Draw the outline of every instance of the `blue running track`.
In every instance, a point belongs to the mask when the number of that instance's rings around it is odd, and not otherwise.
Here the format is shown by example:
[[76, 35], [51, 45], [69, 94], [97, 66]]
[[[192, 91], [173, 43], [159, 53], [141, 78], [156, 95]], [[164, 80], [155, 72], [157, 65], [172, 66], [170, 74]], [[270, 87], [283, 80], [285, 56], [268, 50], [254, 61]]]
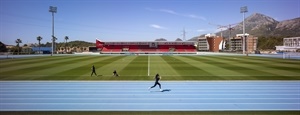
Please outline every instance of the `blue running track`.
[[266, 111], [279, 110], [300, 111], [300, 81], [164, 81], [160, 82], [164, 90], [160, 93], [158, 86], [150, 90], [147, 89], [154, 84], [154, 82], [146, 81], [0, 81], [0, 111], [250, 111], [255, 111], [260, 110]]

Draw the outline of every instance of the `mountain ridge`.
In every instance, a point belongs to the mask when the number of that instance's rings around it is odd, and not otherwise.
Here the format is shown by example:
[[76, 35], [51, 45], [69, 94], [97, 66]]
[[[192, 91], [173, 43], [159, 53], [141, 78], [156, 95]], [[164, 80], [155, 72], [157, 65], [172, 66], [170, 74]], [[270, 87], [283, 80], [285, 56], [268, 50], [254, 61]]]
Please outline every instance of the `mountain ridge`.
[[[281, 21], [278, 21], [271, 17], [260, 13], [253, 13], [253, 14], [246, 18], [245, 19], [245, 30], [248, 34], [259, 37], [260, 36], [266, 36], [264, 37], [273, 36], [291, 37], [294, 36], [300, 36], [300, 17], [295, 18]], [[218, 32], [217, 31], [216, 35], [220, 36], [222, 32], [223, 36], [223, 37], [228, 38], [229, 36], [234, 36], [237, 34], [242, 34], [243, 32], [243, 22], [239, 22], [236, 26], [231, 27], [234, 29], [231, 31], [231, 35], [229, 29], [222, 31]], [[200, 37], [204, 37], [205, 34], [198, 36], [196, 36], [188, 40], [189, 41], [195, 41]]]

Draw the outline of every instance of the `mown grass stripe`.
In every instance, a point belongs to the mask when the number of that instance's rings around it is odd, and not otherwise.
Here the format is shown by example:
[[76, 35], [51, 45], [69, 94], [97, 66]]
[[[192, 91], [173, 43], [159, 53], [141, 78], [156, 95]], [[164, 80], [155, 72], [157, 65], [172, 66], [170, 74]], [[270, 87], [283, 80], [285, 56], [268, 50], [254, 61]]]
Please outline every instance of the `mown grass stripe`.
[[[172, 56], [163, 56], [162, 59], [163, 59], [175, 70], [181, 75], [186, 76], [183, 78], [189, 80], [208, 79], [221, 79], [217, 77], [213, 78], [209, 76], [214, 76], [208, 72], [205, 71], [199, 68], [193, 66], [188, 63], [183, 61], [184, 60], [179, 60]], [[193, 76], [195, 75], [201, 75], [199, 76]]]
[[[221, 58], [229, 61], [241, 63], [245, 63], [250, 65], [251, 67], [256, 68], [261, 68], [261, 71], [263, 71], [275, 74], [282, 76], [294, 76], [299, 75], [300, 77], [300, 66], [298, 67], [282, 67], [281, 64], [274, 64], [274, 61], [270, 62], [271, 61], [267, 61], [261, 62], [262, 61], [257, 62], [257, 60], [253, 58], [244, 57], [238, 58], [236, 58], [224, 56], [224, 57]], [[215, 57], [218, 58], [220, 59], [220, 57]]]
[[[59, 70], [57, 67], [61, 66], [59, 65], [67, 64], [71, 64], [77, 61], [80, 61], [91, 58], [92, 57], [83, 56], [79, 56], [81, 57], [66, 57], [62, 59], [60, 58], [56, 59], [58, 60], [47, 61], [43, 61], [36, 63], [24, 65], [17, 66], [14, 70], [12, 69], [8, 71], [2, 72], [1, 73], [0, 77], [4, 79], [20, 79], [20, 78], [11, 76], [10, 75], [45, 75], [45, 73], [49, 73], [48, 74]], [[21, 78], [22, 79], [29, 79], [30, 77], [28, 78]]]
[[[102, 76], [105, 78], [103, 79], [114, 80], [130, 80], [128, 79], [133, 80], [137, 78], [135, 77], [139, 77], [134, 75], [133, 78], [130, 74], [128, 77], [125, 73], [126, 73], [126, 70], [123, 70], [138, 56], [121, 56], [124, 57], [118, 60], [114, 61], [111, 63], [102, 67], [104, 75], [108, 75], [106, 76]], [[120, 77], [115, 77], [111, 75], [113, 75], [113, 70], [116, 70], [119, 76]]]
[[247, 77], [249, 79], [255, 79], [246, 74], [240, 73], [239, 72], [220, 67], [220, 64], [210, 64], [204, 63], [202, 59], [204, 57], [194, 56], [185, 56], [186, 59], [184, 60], [194, 60], [194, 62], [188, 62], [195, 66], [197, 66], [197, 67], [202, 69], [212, 74], [212, 75], [220, 77], [222, 79], [228, 79], [226, 80], [241, 78], [240, 76]]
[[[237, 74], [226, 75], [222, 74], [224, 79], [229, 80], [244, 80], [242, 79], [254, 80], [258, 78], [252, 77], [255, 75], [249, 75], [249, 73], [245, 71], [246, 72], [238, 71], [239, 69], [243, 70], [243, 68], [239, 68], [239, 67], [234, 65], [230, 65], [231, 62], [227, 62], [227, 61], [223, 59], [218, 59], [214, 57], [216, 56], [199, 56], [196, 58], [200, 59], [200, 61], [206, 64], [211, 65], [217, 66], [219, 68], [223, 68], [221, 69], [226, 70], [235, 71]], [[215, 72], [219, 74], [220, 74], [219, 71], [216, 70]], [[214, 69], [216, 68], [211, 68]], [[246, 69], [245, 67], [244, 70]]]
[[30, 64], [44, 61], [48, 61], [60, 59], [66, 58], [63, 56], [42, 56], [40, 57], [36, 57], [20, 58], [10, 59], [4, 60], [0, 60], [1, 62], [0, 68], [5, 68], [12, 67], [18, 65]]
[[149, 56], [150, 60], [150, 74], [149, 76], [152, 80], [154, 76], [158, 73], [159, 73], [163, 80], [167, 79], [172, 80], [178, 80], [183, 79], [181, 75], [174, 69], [164, 60], [163, 61], [162, 56]]
[[273, 62], [268, 64], [273, 65], [278, 65], [286, 67], [290, 68], [288, 67], [296, 67], [300, 68], [299, 64], [300, 65], [299, 61], [300, 63], [300, 60], [290, 60], [274, 59], [270, 60], [264, 59], [260, 59], [263, 57], [247, 57], [247, 59], [255, 60], [257, 62], [261, 64], [261, 63], [268, 62], [266, 63], [271, 62]]
[[91, 79], [104, 80], [115, 80], [126, 79], [126, 77], [114, 77], [112, 76], [113, 72], [113, 70], [116, 70], [120, 76], [124, 76], [124, 74], [122, 72], [125, 67], [136, 57], [134, 56], [118, 56], [118, 58], [113, 59], [109, 59], [105, 61], [110, 63], [108, 63], [103, 64], [101, 67], [100, 66], [97, 70], [97, 74], [101, 75], [97, 77], [87, 77], [85, 76], [90, 76], [91, 72], [89, 72], [83, 75], [80, 79], [84, 78], [86, 79], [93, 80]]
[[[153, 80], [153, 76], [158, 72], [163, 78], [163, 80], [242, 80], [300, 80], [300, 71], [298, 63], [300, 61], [257, 57], [235, 56], [156, 56], [101, 56], [87, 55], [83, 56], [73, 55], [69, 56], [62, 56], [44, 57], [20, 59], [12, 59], [17, 62], [11, 60], [7, 66], [0, 69], [0, 79], [5, 80], [75, 80], [149, 80]], [[97, 69], [97, 73], [103, 75], [98, 77], [90, 77], [92, 64], [95, 64]], [[112, 77], [112, 72], [115, 68], [121, 76], [119, 77]], [[150, 77], [148, 77], [148, 57], [150, 57]], [[287, 61], [290, 63], [282, 63]]]
[[77, 79], [81, 75], [87, 72], [90, 72], [91, 70], [92, 65], [95, 65], [96, 68], [100, 66], [97, 62], [102, 61], [104, 61], [111, 58], [111, 57], [104, 56], [106, 57], [100, 56], [96, 56], [98, 57], [90, 57], [86, 59], [79, 61], [74, 61], [73, 63], [60, 65], [61, 66], [57, 67], [58, 71], [52, 73], [45, 76], [43, 76], [35, 78], [37, 80], [49, 80], [53, 79], [58, 80], [68, 80]]
[[[213, 56], [204, 56], [206, 57], [204, 62], [210, 64], [214, 64], [218, 63], [220, 64], [219, 66], [224, 68], [229, 69], [245, 74], [247, 74], [252, 77], [256, 79], [292, 79], [291, 77], [287, 76], [281, 76], [268, 71], [269, 72], [264, 71], [264, 68], [260, 67], [256, 65], [247, 64], [247, 62], [240, 62], [233, 60], [229, 60], [223, 57]], [[242, 59], [244, 59], [244, 57], [239, 57]], [[270, 77], [271, 75], [273, 77]], [[267, 77], [268, 75], [269, 77]]]
[[247, 56], [247, 58], [248, 58], [252, 59], [250, 58], [257, 60], [270, 62], [279, 63], [292, 64], [292, 65], [296, 64], [300, 65], [300, 60], [294, 59], [289, 59], [275, 58], [263, 57], [251, 56]]
[[[249, 62], [254, 64], [255, 65], [262, 67], [264, 67], [266, 71], [271, 71], [273, 73], [277, 74], [281, 76], [291, 76], [300, 77], [300, 66], [297, 64], [295, 62], [293, 67], [291, 64], [289, 64], [290, 66], [291, 67], [283, 66], [283, 64], [279, 63], [275, 63], [272, 61], [267, 61], [267, 60], [264, 62], [258, 61], [252, 58], [250, 59], [247, 57], [246, 56], [243, 60], [239, 59], [236, 59], [234, 60], [239, 62], [243, 61], [247, 63], [249, 63]], [[234, 59], [231, 57], [224, 57], [227, 59], [232, 61]]]
[[[65, 61], [66, 57], [63, 58], [59, 57], [55, 57], [57, 56], [50, 58], [46, 58], [50, 60], [38, 60], [33, 62], [29, 64], [12, 64], [12, 66], [10, 67], [1, 68], [0, 73], [3, 73], [9, 71], [14, 71], [27, 68], [30, 67], [34, 67], [38, 66], [47, 65], [53, 63], [63, 63]], [[71, 58], [66, 58], [68, 59], [81, 58], [79, 57], [69, 57]], [[84, 58], [84, 56], [80, 56], [83, 58]]]
[[141, 76], [147, 76], [148, 72], [147, 74], [148, 70], [148, 56], [138, 56], [132, 60], [122, 71], [122, 75], [126, 75]]
[[295, 69], [299, 70], [300, 68], [299, 64], [295, 61], [291, 63], [286, 63], [281, 61], [282, 59], [273, 60], [275, 59], [271, 60], [273, 61], [267, 60], [261, 60], [254, 57], [240, 57], [226, 56], [221, 57], [223, 58], [227, 58], [228, 60], [235, 61], [241, 61], [239, 62], [243, 61], [248, 63], [246, 64], [251, 64], [260, 65], [268, 67], [272, 67], [276, 68], [277, 67], [284, 68], [288, 70], [295, 70]]

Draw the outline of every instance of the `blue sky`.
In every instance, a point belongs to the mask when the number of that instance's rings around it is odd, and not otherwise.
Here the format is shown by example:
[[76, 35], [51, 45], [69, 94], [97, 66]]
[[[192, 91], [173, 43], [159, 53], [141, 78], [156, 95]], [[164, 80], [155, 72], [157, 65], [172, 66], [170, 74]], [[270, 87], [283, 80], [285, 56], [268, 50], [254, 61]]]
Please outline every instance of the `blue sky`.
[[55, 35], [58, 39], [58, 42], [64, 42], [64, 37], [69, 36], [69, 41], [79, 40], [95, 42], [95, 38], [105, 41], [152, 41], [158, 38], [164, 38], [169, 41], [173, 41], [177, 38], [183, 38], [183, 29], [185, 28], [187, 39], [203, 34], [210, 33], [215, 33], [217, 31], [217, 26], [211, 25], [209, 23], [224, 25], [242, 22], [243, 16], [240, 12], [240, 7], [247, 6], [249, 11], [246, 15], [246, 17], [254, 13], [261, 13], [280, 21], [300, 17], [300, 0], [0, 0], [0, 41], [6, 44], [15, 45], [15, 40], [19, 38], [25, 43], [37, 43], [36, 36], [43, 36], [42, 43], [50, 42], [52, 33], [52, 16], [49, 11], [49, 6], [57, 6], [57, 12], [55, 15]]

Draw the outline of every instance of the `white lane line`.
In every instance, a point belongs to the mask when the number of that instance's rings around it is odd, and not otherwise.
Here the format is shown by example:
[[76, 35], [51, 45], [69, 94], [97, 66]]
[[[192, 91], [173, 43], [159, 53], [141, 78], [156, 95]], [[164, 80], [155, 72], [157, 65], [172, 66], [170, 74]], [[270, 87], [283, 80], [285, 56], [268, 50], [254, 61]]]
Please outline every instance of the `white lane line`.
[[[171, 80], [167, 81], [164, 82], [180, 82], [184, 83], [191, 82], [200, 82], [198, 83], [205, 82], [203, 83], [212, 82], [212, 83], [216, 82], [220, 83], [221, 82], [225, 83], [236, 82], [240, 82], [244, 83], [244, 82], [248, 83], [263, 82], [270, 83], [268, 82], [275, 83], [280, 83], [285, 82], [289, 83], [293, 82], [300, 83], [300, 80], [205, 80], [178, 80], [174, 81]], [[85, 83], [94, 82], [108, 82], [106, 83], [113, 82], [119, 83], [122, 82], [134, 82], [132, 83], [139, 82], [153, 82], [152, 80], [150, 81], [140, 80], [142, 81], [136, 80], [127, 80], [119, 81], [103, 80], [99, 81], [89, 80], [0, 80], [0, 82], [33, 82], [31, 83], [40, 82], [53, 82], [51, 83], [60, 82], [67, 82], [65, 83], [73, 82], [77, 82], [82, 83], [87, 82]]]
[[[57, 86], [55, 87], [62, 86], [75, 86], [80, 87], [77, 85], [84, 86], [91, 86], [89, 87], [96, 86], [116, 86], [114, 87], [121, 86], [145, 86], [152, 85], [155, 83], [153, 82], [149, 83], [138, 83], [134, 84], [124, 83], [107, 83], [83, 84], [78, 83], [66, 84], [42, 84], [44, 83], [38, 84], [17, 84], [13, 83], [9, 84], [4, 84], [6, 83], [0, 84], [0, 86], [6, 87], [4, 86], [14, 87], [23, 86], [27, 87], [34, 86]], [[296, 87], [300, 86], [300, 82], [299, 84], [263, 84], [220, 84], [216, 85], [210, 84], [205, 84], [197, 83], [199, 84], [179, 83], [171, 83], [159, 82], [163, 85], [170, 86], [179, 86], [177, 85], [184, 86], [192, 86], [190, 85], [196, 86], [200, 86], [207, 87], [214, 86], [218, 87], [219, 86], [221, 87], [226, 86], [230, 87], [235, 86], [252, 87], [288, 87]]]
[[[204, 100], [211, 99], [216, 100], [214, 99], [219, 100], [225, 100], [223, 99], [230, 100], [254, 100], [252, 99], [259, 100], [278, 100], [276, 99], [291, 100], [300, 99], [300, 97], [298, 98], [196, 98], [193, 97], [189, 98], [139, 98], [135, 100], [174, 100], [178, 99], [193, 100]], [[96, 100], [102, 99], [100, 100], [109, 99], [115, 99], [117, 98], [104, 98], [102, 96], [100, 99], [100, 97], [98, 98], [84, 98], [86, 99], [78, 98], [4, 98], [0, 99], [3, 100], [20, 99], [32, 99], [37, 100], [52, 99], [56, 99], [71, 100], [75, 99], [86, 100], [93, 100], [98, 99]], [[124, 100], [131, 99], [135, 99], [134, 97], [130, 98], [126, 98], [122, 97], [123, 98], [118, 98], [117, 99], [118, 100]]]
[[299, 111], [300, 109], [280, 109], [276, 108], [272, 109], [207, 109], [203, 108], [195, 109], [119, 109], [115, 108], [117, 109], [1, 109], [0, 111], [292, 111]]
[[[276, 75], [218, 75], [218, 77], [230, 77], [232, 76], [237, 77], [235, 76], [240, 77], [245, 77], [252, 76], [261, 77], [259, 76], [269, 77], [278, 76]], [[193, 76], [216, 76], [214, 75], [164, 75], [162, 76], [169, 77], [175, 77], [173, 76], [178, 77]], [[50, 75], [0, 75], [3, 76], [8, 76], [19, 77], [26, 76], [24, 77], [33, 76], [52, 76]], [[122, 77], [127, 77], [142, 76], [149, 76], [147, 75], [122, 75]], [[68, 77], [68, 76], [72, 77], [73, 76], [79, 76], [77, 75], [52, 75], [55, 76]], [[100, 77], [94, 77], [97, 78], [106, 77], [110, 77], [113, 75], [103, 75]], [[285, 75], [283, 76], [292, 77], [297, 77], [300, 75]], [[91, 77], [88, 75], [86, 75], [86, 77]]]
[[0, 105], [4, 105], [2, 106], [9, 105], [54, 105], [59, 104], [72, 105], [76, 104], [77, 105], [88, 105], [86, 104], [95, 105], [121, 105], [119, 104], [126, 105], [154, 105], [158, 104], [161, 105], [171, 105], [175, 104], [190, 105], [200, 105], [204, 104], [209, 105], [228, 104], [238, 104], [251, 105], [255, 104], [264, 105], [266, 104], [271, 105], [283, 104], [292, 105], [299, 105], [299, 109], [300, 107], [300, 103], [189, 103], [184, 102], [180, 103], [0, 103]]
[[[243, 93], [248, 92], [268, 92], [277, 93], [282, 92], [280, 93], [288, 92], [292, 92], [299, 93], [299, 90], [295, 89], [296, 90], [290, 90], [284, 89], [276, 90], [278, 89], [271, 90], [267, 89], [263, 90], [256, 90], [258, 89], [251, 90], [247, 89], [243, 90], [244, 89], [239, 89], [239, 91], [232, 91], [216, 90], [190, 90], [186, 89], [188, 90], [176, 90], [166, 91], [169, 92], [191, 92], [200, 93], [200, 94], [205, 92], [209, 92], [228, 93], [235, 93], [239, 92]], [[17, 91], [12, 91], [14, 90], [6, 91], [0, 91], [0, 92], [4, 93], [13, 92], [19, 92], [17, 93], [26, 92], [45, 92], [43, 93], [50, 92], [48, 93], [59, 92], [89, 92], [93, 91], [94, 93], [99, 92], [118, 92], [115, 90], [113, 91], [109, 89], [107, 90], [98, 90], [100, 91], [95, 90], [91, 90], [87, 89], [78, 91], [78, 90], [73, 91], [67, 90], [59, 90], [55, 89], [54, 91], [21, 91], [23, 90]], [[127, 92], [131, 93], [133, 92], [150, 92], [147, 90], [148, 89], [142, 90], [135, 90], [125, 91], [125, 89], [119, 89], [123, 91], [117, 91], [121, 93]], [[157, 90], [152, 90], [151, 92], [155, 91]]]
[[[300, 93], [293, 94], [293, 93], [277, 94], [268, 94], [270, 93], [261, 94], [257, 93], [259, 94], [171, 94], [174, 95], [185, 95], [187, 96], [194, 95], [192, 96], [196, 95], [194, 96], [201, 95], [242, 95], [246, 96], [251, 95], [270, 95], [268, 96], [272, 95], [274, 96], [275, 95], [288, 95], [290, 96], [295, 95], [299, 95], [300, 97]], [[0, 94], [1, 95], [77, 95], [75, 96], [82, 95], [116, 95], [114, 94], [93, 94], [95, 93], [89, 94], [76, 94], [63, 93], [59, 94]], [[146, 95], [150, 95], [148, 94], [117, 94], [120, 95], [124, 96], [133, 95], [139, 96]]]
[[[109, 88], [103, 87], [92, 87], [94, 88], [86, 87], [76, 87], [78, 88], [70, 87], [59, 87], [55, 88], [51, 87], [32, 88], [21, 87], [15, 88], [10, 88], [12, 87], [6, 88], [0, 88], [2, 92], [2, 90], [142, 90], [147, 88], [143, 88], [129, 87], [124, 86], [122, 87]], [[288, 87], [290, 88], [283, 87], [285, 88], [281, 87], [275, 88], [277, 87], [265, 88], [243, 88], [239, 87], [231, 88], [226, 88], [222, 87], [224, 88], [176, 88], [177, 91], [178, 90], [299, 90], [300, 92], [300, 87]], [[174, 89], [176, 89], [175, 88], [171, 88]], [[169, 89], [171, 89], [170, 87]], [[126, 88], [123, 88], [124, 87]]]
[[[67, 86], [68, 87], [80, 87], [77, 85], [81, 85], [89, 87], [106, 86], [115, 86], [113, 87], [122, 86], [136, 87], [140, 86], [149, 85], [149, 84], [153, 85], [153, 83], [137, 84], [114, 84], [116, 85], [110, 84], [77, 84], [73, 83], [75, 84], [51, 84], [53, 85], [45, 84], [0, 84], [0, 86], [5, 88], [6, 87], [19, 87], [23, 88], [23, 86], [25, 87], [42, 86], [46, 87], [49, 86], [55, 86], [59, 87], [59, 86], [63, 87]], [[231, 87], [237, 87], [241, 86], [246, 87], [300, 87], [300, 83], [299, 85], [287, 85], [281, 84], [275, 85], [259, 84], [253, 85], [243, 84], [245, 85], [237, 84], [220, 84], [216, 85], [206, 84], [175, 84], [161, 83], [161, 84], [169, 86], [179, 86], [177, 85], [186, 86], [193, 86], [210, 87], [224, 87], [222, 86]]]

